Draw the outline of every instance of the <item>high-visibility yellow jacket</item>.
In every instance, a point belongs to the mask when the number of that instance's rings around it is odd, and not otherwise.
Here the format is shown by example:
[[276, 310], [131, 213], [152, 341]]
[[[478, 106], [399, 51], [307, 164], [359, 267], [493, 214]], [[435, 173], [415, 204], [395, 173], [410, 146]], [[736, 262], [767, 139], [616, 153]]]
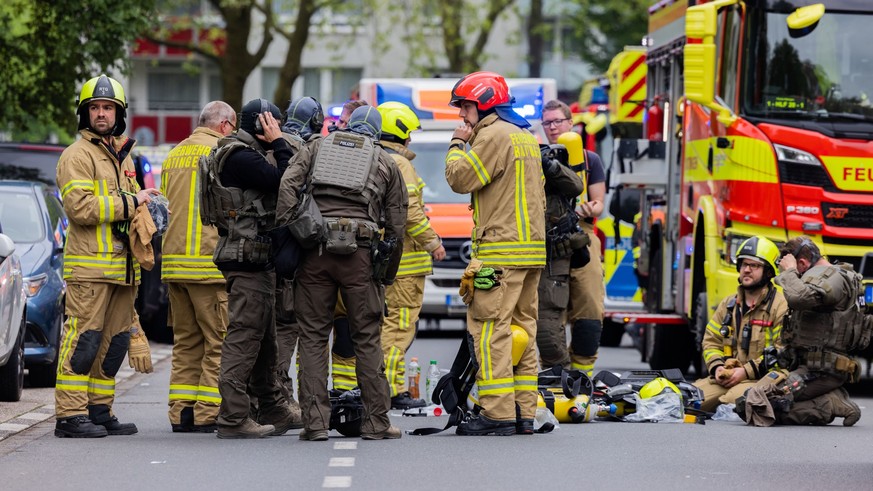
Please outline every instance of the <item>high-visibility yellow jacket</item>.
[[163, 163], [161, 174], [161, 191], [167, 197], [171, 212], [168, 228], [163, 237], [161, 276], [162, 282], [211, 283], [224, 283], [224, 278], [213, 262], [213, 254], [218, 238], [217, 228], [210, 226], [204, 226], [201, 222], [200, 215], [199, 160], [201, 156], [207, 155], [222, 135], [214, 130], [204, 127], [197, 127], [190, 136], [172, 149]]
[[433, 263], [431, 253], [441, 245], [441, 240], [431, 226], [428, 218], [425, 213], [422, 191], [425, 186], [424, 182], [417, 173], [411, 161], [415, 158], [415, 154], [403, 145], [392, 142], [382, 141], [381, 144], [393, 158], [404, 179], [409, 199], [409, 204], [406, 222], [406, 228], [403, 251], [397, 276], [421, 276], [431, 274]]
[[81, 138], [68, 147], [62, 154], [58, 163], [56, 180], [61, 193], [64, 208], [70, 222], [64, 257], [64, 279], [78, 281], [91, 281], [133, 285], [139, 282], [140, 268], [130, 251], [129, 241], [113, 235], [112, 228], [123, 224], [114, 222], [129, 222], [135, 213], [136, 206], [135, 193], [139, 190], [134, 166], [130, 153], [136, 142], [124, 136], [112, 137], [113, 146], [103, 143], [97, 134], [89, 130], [80, 130]]
[[456, 193], [472, 193], [473, 219], [473, 256], [490, 265], [524, 268], [539, 268], [544, 266], [546, 261], [545, 234], [545, 202], [544, 180], [539, 143], [530, 132], [498, 118], [496, 114], [490, 114], [477, 123], [469, 140], [470, 150], [466, 152], [462, 140], [453, 139], [446, 160], [446, 179]]

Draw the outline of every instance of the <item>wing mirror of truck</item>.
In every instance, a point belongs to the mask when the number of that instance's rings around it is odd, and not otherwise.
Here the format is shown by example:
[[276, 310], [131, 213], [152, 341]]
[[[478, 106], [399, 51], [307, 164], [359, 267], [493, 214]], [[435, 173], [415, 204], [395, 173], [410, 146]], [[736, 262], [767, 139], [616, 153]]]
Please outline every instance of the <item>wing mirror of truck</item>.
[[789, 36], [793, 38], [799, 38], [805, 36], [813, 31], [817, 26], [819, 21], [823, 16], [825, 12], [825, 5], [822, 3], [821, 3], [798, 8], [785, 19], [789, 30]]

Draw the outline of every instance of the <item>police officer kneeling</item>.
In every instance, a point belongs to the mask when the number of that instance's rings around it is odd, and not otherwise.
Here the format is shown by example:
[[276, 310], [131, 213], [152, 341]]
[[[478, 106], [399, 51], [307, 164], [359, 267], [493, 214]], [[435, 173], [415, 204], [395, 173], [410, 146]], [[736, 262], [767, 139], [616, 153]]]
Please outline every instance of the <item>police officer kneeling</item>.
[[[304, 146], [296, 156], [282, 180], [279, 216], [289, 216], [289, 210], [296, 210], [301, 190], [310, 193], [324, 219], [326, 240], [304, 252], [295, 277], [294, 305], [300, 328], [300, 364], [301, 368], [300, 403], [303, 414], [304, 429], [300, 435], [300, 440], [321, 441], [328, 439], [330, 407], [326, 383], [328, 372], [328, 340], [333, 324], [333, 314], [338, 290], [346, 307], [357, 360], [356, 374], [364, 405], [364, 417], [361, 423], [362, 439], [400, 439], [400, 430], [388, 423], [389, 388], [385, 377], [380, 337], [384, 300], [383, 284], [392, 283], [399, 264], [407, 213], [408, 199], [403, 179], [392, 158], [376, 144], [381, 128], [381, 118], [375, 106], [357, 108], [351, 115], [348, 130], [336, 130], [327, 137]], [[384, 238], [378, 232], [384, 226]]]

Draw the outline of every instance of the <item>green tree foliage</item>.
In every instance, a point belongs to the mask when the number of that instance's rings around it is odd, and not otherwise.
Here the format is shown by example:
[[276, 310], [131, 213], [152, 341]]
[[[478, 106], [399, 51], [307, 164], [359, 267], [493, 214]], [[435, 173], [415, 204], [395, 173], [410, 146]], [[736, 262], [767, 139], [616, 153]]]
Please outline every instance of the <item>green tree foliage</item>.
[[45, 139], [53, 128], [61, 127], [71, 134], [76, 130], [75, 99], [83, 82], [110, 69], [127, 71], [127, 48], [146, 24], [151, 15], [154, 2], [149, 0], [3, 0], [0, 4], [0, 123], [0, 129], [27, 136], [34, 139]]
[[604, 0], [576, 0], [578, 7], [568, 13], [568, 21], [572, 28], [569, 42], [565, 42], [565, 49], [576, 52], [599, 72], [605, 72], [612, 58], [627, 45], [640, 45], [642, 38], [646, 35], [648, 27], [648, 7], [651, 0], [624, 0], [620, 1]]

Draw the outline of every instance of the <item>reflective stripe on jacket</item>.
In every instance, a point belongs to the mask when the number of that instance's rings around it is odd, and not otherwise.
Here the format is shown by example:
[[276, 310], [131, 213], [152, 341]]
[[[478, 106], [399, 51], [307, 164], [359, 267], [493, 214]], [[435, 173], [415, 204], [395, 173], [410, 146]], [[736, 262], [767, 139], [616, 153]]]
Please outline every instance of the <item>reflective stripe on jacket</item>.
[[113, 222], [130, 222], [135, 212], [135, 193], [139, 190], [134, 165], [129, 153], [136, 142], [124, 136], [112, 137], [113, 147], [108, 147], [97, 134], [89, 130], [81, 130], [79, 139], [64, 150], [58, 162], [56, 181], [61, 193], [64, 208], [70, 222], [64, 257], [64, 278], [80, 281], [94, 281], [130, 285], [139, 284], [140, 267], [130, 252], [129, 242], [116, 237], [112, 232]]
[[469, 142], [471, 150], [465, 151], [456, 146], [451, 147], [446, 157], [446, 179], [456, 193], [472, 193], [474, 229], [472, 235], [474, 256], [487, 264], [522, 268], [543, 267], [546, 261], [545, 234], [545, 201], [544, 182], [539, 145], [535, 137], [526, 130], [498, 118], [494, 113], [482, 119], [474, 128]]
[[405, 183], [409, 200], [409, 205], [406, 222], [406, 230], [403, 251], [397, 276], [419, 276], [431, 274], [433, 263], [431, 253], [441, 245], [441, 240], [431, 226], [428, 218], [425, 213], [422, 191], [425, 186], [424, 182], [417, 173], [411, 161], [415, 158], [415, 153], [407, 149], [404, 145], [384, 141], [380, 143], [387, 149], [391, 149], [390, 153], [402, 175]]
[[200, 194], [198, 174], [200, 157], [208, 155], [222, 134], [205, 127], [197, 127], [190, 136], [172, 149], [163, 163], [161, 174], [161, 190], [169, 201], [172, 212], [169, 219], [169, 226], [163, 237], [161, 276], [162, 282], [220, 283], [224, 283], [224, 278], [213, 262], [213, 254], [218, 238], [216, 227], [202, 225], [200, 214]]

